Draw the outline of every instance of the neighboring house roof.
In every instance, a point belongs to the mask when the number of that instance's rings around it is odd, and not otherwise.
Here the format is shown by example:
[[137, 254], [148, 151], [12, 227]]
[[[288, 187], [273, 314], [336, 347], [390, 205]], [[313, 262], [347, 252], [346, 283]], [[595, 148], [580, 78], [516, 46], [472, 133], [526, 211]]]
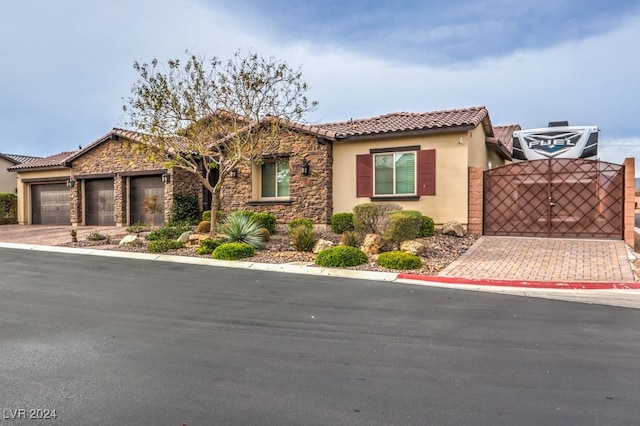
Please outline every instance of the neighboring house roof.
[[27, 162], [33, 160], [41, 158], [42, 157], [31, 156], [16, 154], [0, 153], [0, 158], [4, 158], [4, 159], [13, 163], [14, 164], [19, 164]]
[[513, 142], [513, 131], [521, 130], [521, 126], [518, 124], [512, 124], [510, 125], [494, 126], [494, 132], [495, 138], [499, 140], [506, 147], [509, 152], [512, 152]]
[[78, 151], [66, 151], [46, 157], [33, 160], [7, 168], [10, 171], [24, 171], [48, 169], [55, 169], [66, 168], [66, 161], [68, 157]]
[[315, 126], [325, 131], [334, 132], [337, 139], [342, 139], [356, 137], [384, 136], [396, 133], [422, 133], [438, 131], [458, 131], [462, 129], [472, 129], [482, 123], [485, 127], [485, 131], [488, 136], [493, 136], [487, 109], [483, 106], [418, 113], [398, 112], [365, 119], [353, 119], [341, 122], [319, 124]]

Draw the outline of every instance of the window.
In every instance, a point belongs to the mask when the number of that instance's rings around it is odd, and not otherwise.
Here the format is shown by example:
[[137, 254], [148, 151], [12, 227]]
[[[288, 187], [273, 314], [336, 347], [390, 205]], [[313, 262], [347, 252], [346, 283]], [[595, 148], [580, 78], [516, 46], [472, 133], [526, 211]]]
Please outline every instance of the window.
[[356, 197], [368, 197], [373, 199], [398, 198], [407, 198], [416, 199], [422, 196], [436, 196], [436, 158], [434, 149], [422, 150], [418, 146], [383, 149], [372, 149], [370, 154], [356, 155]]
[[288, 159], [282, 160], [267, 162], [263, 163], [261, 167], [262, 177], [261, 182], [261, 194], [262, 198], [270, 198], [289, 197], [290, 171]]
[[415, 152], [397, 152], [399, 153], [378, 154], [374, 155], [374, 195], [414, 195], [416, 186], [416, 169]]

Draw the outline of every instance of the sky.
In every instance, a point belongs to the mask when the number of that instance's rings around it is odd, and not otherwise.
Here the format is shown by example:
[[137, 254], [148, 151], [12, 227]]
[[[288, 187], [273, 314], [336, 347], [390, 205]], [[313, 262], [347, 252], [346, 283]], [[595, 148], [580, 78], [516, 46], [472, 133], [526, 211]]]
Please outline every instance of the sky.
[[486, 105], [493, 125], [520, 124], [523, 129], [545, 127], [549, 121], [567, 120], [573, 125], [597, 125], [600, 129], [599, 159], [621, 164], [625, 157], [640, 157], [640, 1], [540, 0], [405, 0], [383, 1], [350, 0], [294, 1], [272, 0], [111, 0], [105, 3], [81, 0], [0, 0], [0, 153], [45, 156], [85, 146], [116, 127], [125, 127], [126, 117], [122, 109], [137, 78], [132, 63], [183, 57], [186, 50], [201, 56], [228, 59], [238, 50], [283, 60], [300, 71], [310, 87], [308, 97], [319, 102], [318, 108], [305, 117], [305, 122], [318, 123], [371, 117], [399, 111], [420, 112]]

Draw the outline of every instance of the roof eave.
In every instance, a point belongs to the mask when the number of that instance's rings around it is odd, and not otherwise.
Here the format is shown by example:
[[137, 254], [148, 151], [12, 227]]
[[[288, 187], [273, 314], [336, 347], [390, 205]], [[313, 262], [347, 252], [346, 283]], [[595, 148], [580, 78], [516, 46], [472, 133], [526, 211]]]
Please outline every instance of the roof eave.
[[463, 125], [431, 128], [411, 130], [403, 130], [388, 132], [350, 135], [342, 133], [336, 135], [336, 139], [341, 141], [344, 140], [361, 140], [380, 139], [394, 137], [403, 137], [428, 135], [452, 133], [465, 132], [469, 130], [472, 130], [478, 126], [471, 124], [467, 124]]

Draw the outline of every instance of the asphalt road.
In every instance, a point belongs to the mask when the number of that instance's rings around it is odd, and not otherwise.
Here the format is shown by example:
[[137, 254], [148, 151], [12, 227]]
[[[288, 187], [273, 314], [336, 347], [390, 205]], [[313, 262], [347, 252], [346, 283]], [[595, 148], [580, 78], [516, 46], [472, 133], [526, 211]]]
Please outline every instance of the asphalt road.
[[[640, 310], [385, 283], [110, 258], [0, 249], [0, 424], [129, 425], [208, 425], [215, 424], [342, 425], [411, 424], [456, 425], [637, 424], [640, 414]], [[44, 414], [38, 410], [55, 410], [57, 419], [37, 422], [12, 417]]]

